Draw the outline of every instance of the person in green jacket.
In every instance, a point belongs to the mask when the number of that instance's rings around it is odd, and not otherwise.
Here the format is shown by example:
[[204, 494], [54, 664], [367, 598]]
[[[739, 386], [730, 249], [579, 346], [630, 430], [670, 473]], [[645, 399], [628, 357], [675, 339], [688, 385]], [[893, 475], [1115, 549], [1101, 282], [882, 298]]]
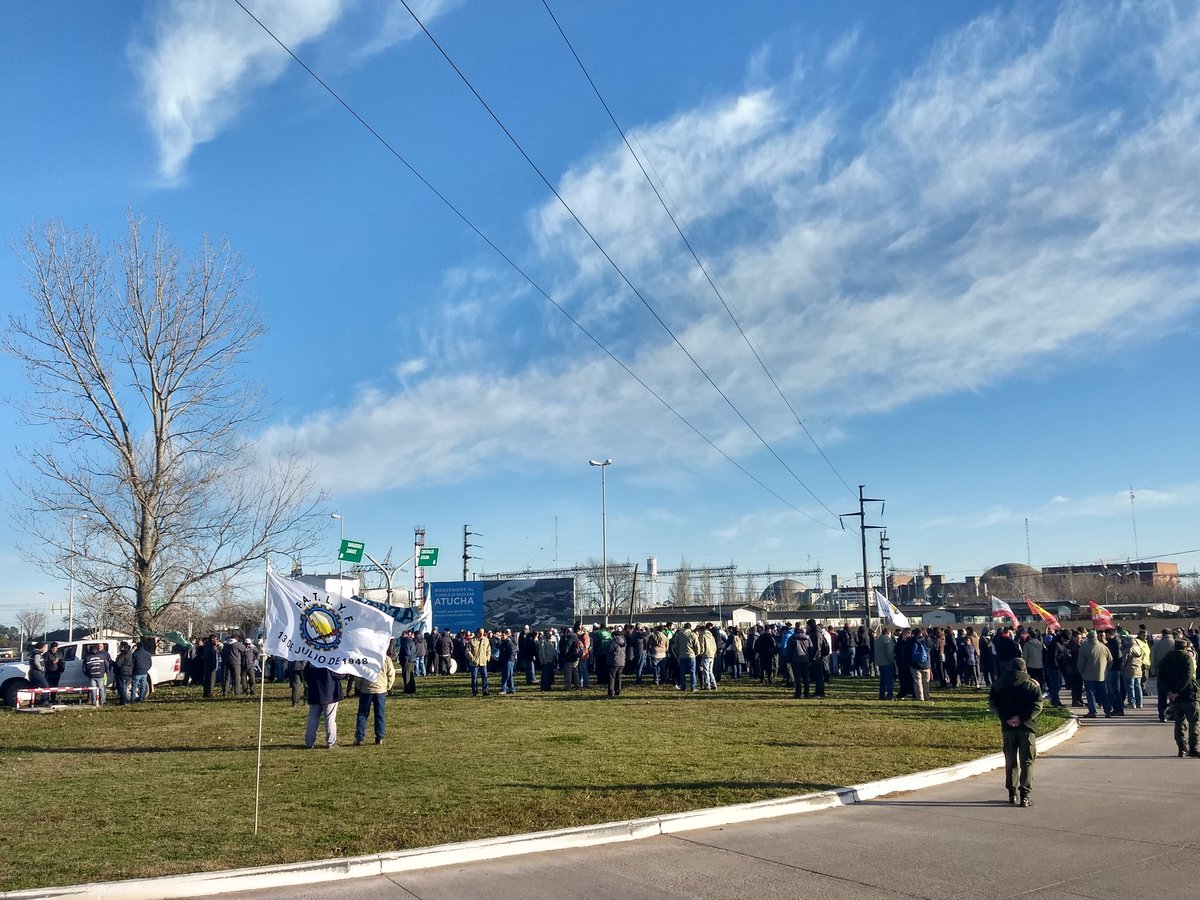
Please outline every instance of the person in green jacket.
[[1033, 764], [1036, 758], [1036, 720], [1042, 709], [1043, 702], [1040, 685], [1029, 677], [1024, 659], [1017, 657], [991, 685], [988, 704], [1000, 720], [1003, 740], [1003, 750], [1006, 766], [1006, 786], [1010, 804], [1016, 804], [1018, 785], [1020, 796], [1019, 805], [1026, 808], [1033, 805], [1031, 800]]
[[1200, 757], [1197, 728], [1200, 711], [1198, 707], [1198, 687], [1196, 677], [1196, 662], [1188, 651], [1188, 640], [1176, 639], [1172, 650], [1163, 657], [1158, 667], [1158, 682], [1161, 690], [1166, 693], [1175, 724], [1174, 735], [1179, 756]]

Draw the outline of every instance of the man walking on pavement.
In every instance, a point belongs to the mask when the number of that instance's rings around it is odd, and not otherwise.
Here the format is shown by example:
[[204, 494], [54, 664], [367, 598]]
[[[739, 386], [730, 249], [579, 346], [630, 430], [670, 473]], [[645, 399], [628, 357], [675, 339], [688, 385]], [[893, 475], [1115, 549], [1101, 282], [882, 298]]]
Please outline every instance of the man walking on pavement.
[[1163, 657], [1158, 668], [1158, 682], [1160, 690], [1167, 694], [1175, 724], [1174, 735], [1179, 756], [1200, 757], [1197, 728], [1200, 715], [1195, 661], [1188, 651], [1188, 640], [1176, 639], [1172, 650]]
[[1018, 787], [1021, 807], [1033, 806], [1030, 796], [1032, 789], [1032, 770], [1036, 755], [1036, 720], [1042, 709], [1041, 687], [1028, 676], [1025, 660], [1019, 657], [1012, 660], [992, 685], [989, 696], [989, 705], [1001, 722], [1009, 804], [1016, 804]]
[[1077, 668], [1083, 682], [1088, 708], [1088, 713], [1082, 718], [1097, 718], [1097, 704], [1101, 707], [1106, 718], [1111, 716], [1110, 698], [1106, 694], [1105, 683], [1108, 669], [1112, 661], [1111, 653], [1106, 645], [1100, 641], [1095, 631], [1090, 631], [1088, 638], [1080, 647], [1077, 664]]

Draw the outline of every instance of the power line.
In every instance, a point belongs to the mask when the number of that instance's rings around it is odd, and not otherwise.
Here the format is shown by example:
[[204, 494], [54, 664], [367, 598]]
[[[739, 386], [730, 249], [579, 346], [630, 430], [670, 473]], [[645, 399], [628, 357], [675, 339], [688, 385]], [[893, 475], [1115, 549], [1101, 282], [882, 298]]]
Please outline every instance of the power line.
[[592, 232], [582, 221], [529, 154], [413, 10], [407, 0], [400, 0], [411, 17], [513, 145], [545, 185], [626, 285], [726, 404], [776, 460], [809, 495], [832, 516], [837, 516], [796, 473], [738, 408], [675, 334], [653, 306], [633, 283]]
[[852, 495], [854, 491], [832, 462], [805, 424], [782, 389], [773, 372], [747, 333], [716, 282], [715, 277], [701, 259], [680, 223], [681, 218], [687, 224], [681, 212], [678, 216], [671, 209], [663, 195], [667, 190], [660, 176], [661, 192], [631, 145], [627, 136], [550, 6], [547, 0], [541, 0], [553, 23], [614, 127], [620, 135], [625, 146], [636, 163], [702, 274], [758, 363], [797, 422], [827, 465]]
[[425, 187], [541, 296], [684, 425], [751, 480], [788, 507], [821, 527], [827, 527], [827, 523], [817, 518], [789, 501], [746, 469], [687, 419], [573, 316], [445, 195], [417, 169], [345, 100], [239, 0], [233, 0], [245, 13], [371, 135]]

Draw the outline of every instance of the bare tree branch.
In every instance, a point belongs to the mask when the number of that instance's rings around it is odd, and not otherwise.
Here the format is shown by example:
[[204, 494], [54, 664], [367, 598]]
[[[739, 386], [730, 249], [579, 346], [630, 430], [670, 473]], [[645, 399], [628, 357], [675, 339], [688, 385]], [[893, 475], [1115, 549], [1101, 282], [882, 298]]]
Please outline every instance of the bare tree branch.
[[19, 405], [26, 422], [50, 432], [47, 443], [23, 451], [29, 474], [13, 480], [26, 500], [16, 519], [31, 539], [25, 554], [46, 566], [74, 571], [83, 586], [99, 597], [123, 596], [140, 627], [150, 627], [155, 616], [214, 578], [237, 573], [273, 550], [293, 551], [313, 544], [324, 498], [312, 488], [309, 469], [295, 451], [278, 460], [260, 461], [249, 433], [263, 420], [262, 393], [243, 378], [243, 369], [265, 328], [246, 294], [247, 277], [236, 254], [225, 244], [205, 243], [188, 259], [172, 245], [162, 224], [147, 232], [138, 216], [128, 216], [128, 241], [105, 253], [94, 235], [52, 223], [26, 234], [21, 255], [34, 310], [28, 317], [10, 316], [3, 349], [24, 365], [30, 389]]

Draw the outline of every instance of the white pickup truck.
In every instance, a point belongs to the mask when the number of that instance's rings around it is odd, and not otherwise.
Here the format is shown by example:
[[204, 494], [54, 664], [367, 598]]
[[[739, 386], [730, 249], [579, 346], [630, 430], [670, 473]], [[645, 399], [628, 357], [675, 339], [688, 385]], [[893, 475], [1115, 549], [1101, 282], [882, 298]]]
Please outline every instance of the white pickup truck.
[[[115, 660], [121, 640], [107, 639], [102, 641], [80, 641], [60, 643], [58, 648], [64, 657], [64, 669], [59, 685], [63, 687], [85, 687], [90, 683], [82, 670], [82, 659], [85, 647], [97, 643], [105, 645], [110, 657]], [[28, 675], [29, 665], [27, 660], [0, 663], [0, 696], [6, 706], [13, 707], [16, 691], [29, 687]], [[154, 654], [150, 675], [151, 691], [154, 685], [176, 681], [181, 677], [181, 665], [179, 653]], [[113, 684], [113, 676], [109, 675], [109, 685]]]

